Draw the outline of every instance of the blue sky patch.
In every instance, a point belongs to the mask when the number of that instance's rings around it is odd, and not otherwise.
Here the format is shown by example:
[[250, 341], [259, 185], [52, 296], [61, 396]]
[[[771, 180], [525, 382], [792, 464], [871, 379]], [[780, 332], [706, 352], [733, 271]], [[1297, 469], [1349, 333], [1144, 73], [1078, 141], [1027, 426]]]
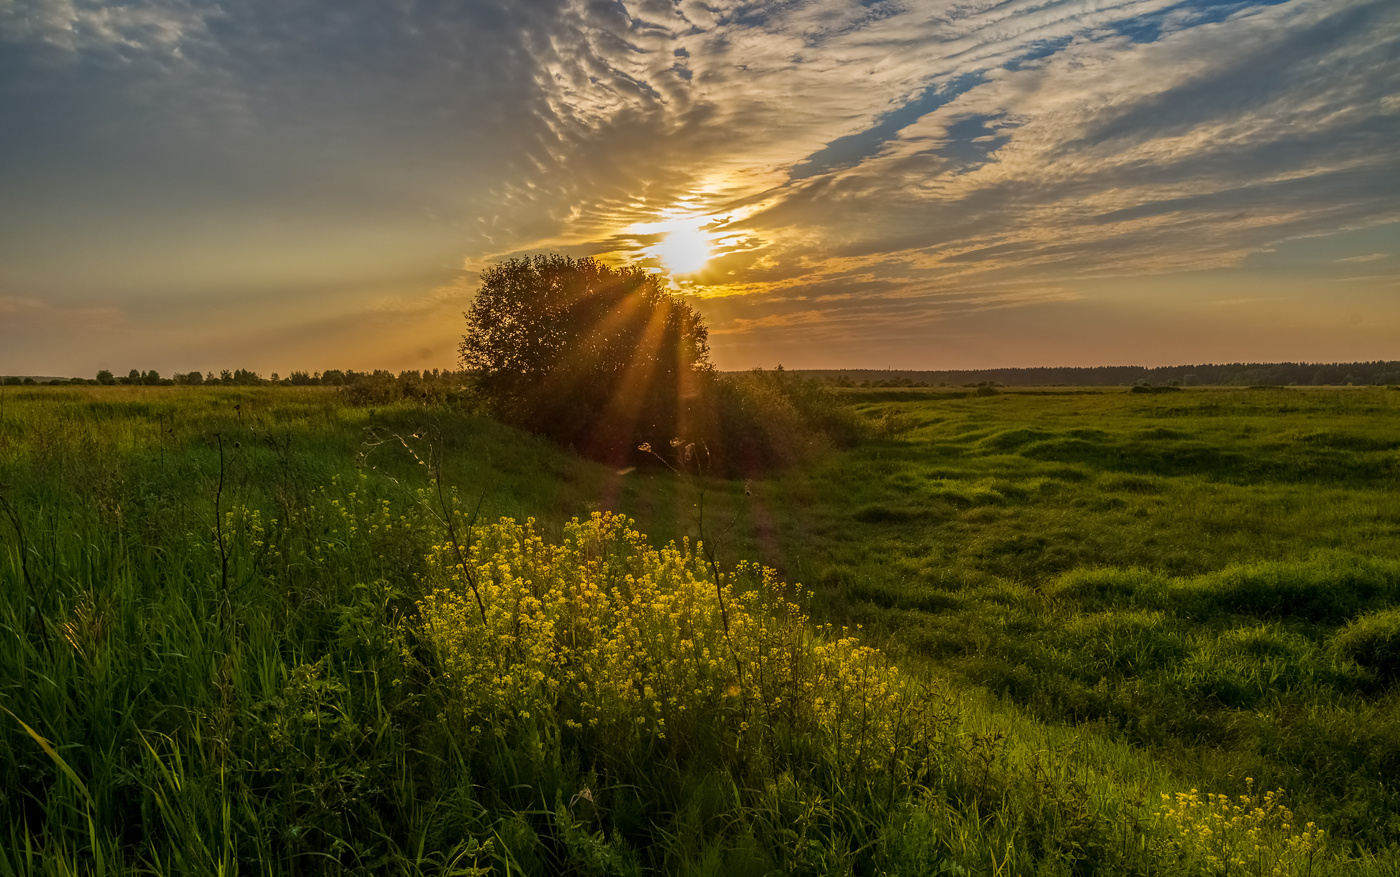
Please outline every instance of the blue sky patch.
[[1022, 69], [1026, 64], [1053, 55], [1068, 46], [1075, 39], [1071, 34], [1056, 39], [1036, 41], [1028, 51], [1006, 63], [1004, 68], [1013, 71]]
[[965, 171], [988, 162], [993, 153], [1011, 139], [1009, 135], [997, 133], [992, 124], [1004, 117], [1000, 114], [971, 116], [949, 125], [947, 142], [935, 152], [960, 166]]
[[838, 138], [793, 167], [789, 174], [789, 180], [800, 180], [838, 169], [853, 166], [862, 160], [876, 154], [884, 143], [896, 136], [899, 132], [924, 116], [946, 105], [972, 88], [986, 81], [986, 77], [980, 73], [958, 76], [940, 89], [929, 88], [918, 97], [903, 106], [884, 115], [874, 126], [856, 134]]
[[1112, 32], [1128, 37], [1133, 43], [1150, 43], [1162, 38], [1164, 28], [1169, 20], [1178, 19], [1178, 29], [1183, 25], [1190, 27], [1221, 22], [1240, 11], [1252, 7], [1281, 5], [1292, 0], [1251, 0], [1244, 2], [1237, 0], [1186, 0], [1155, 12], [1121, 21], [1107, 28]]

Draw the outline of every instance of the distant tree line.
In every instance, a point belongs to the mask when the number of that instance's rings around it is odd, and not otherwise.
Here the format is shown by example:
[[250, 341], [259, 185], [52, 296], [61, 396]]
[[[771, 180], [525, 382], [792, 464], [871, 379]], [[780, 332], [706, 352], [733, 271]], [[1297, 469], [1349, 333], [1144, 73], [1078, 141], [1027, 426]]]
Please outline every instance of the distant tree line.
[[133, 369], [125, 375], [117, 375], [106, 369], [98, 371], [93, 379], [73, 378], [37, 379], [33, 377], [3, 377], [0, 383], [6, 385], [174, 386], [328, 386], [340, 388], [355, 402], [380, 403], [406, 397], [439, 401], [464, 391], [471, 380], [467, 372], [446, 370], [408, 370], [395, 373], [385, 370], [362, 371], [334, 369], [316, 372], [294, 371], [284, 377], [275, 372], [266, 378], [255, 371], [240, 368], [217, 373], [193, 371], [164, 377], [158, 371]]
[[1186, 365], [1161, 367], [1113, 366], [1080, 368], [1052, 367], [930, 371], [902, 370], [802, 370], [801, 374], [840, 386], [865, 387], [914, 387], [998, 385], [1005, 386], [1128, 386], [1136, 384], [1246, 386], [1268, 385], [1288, 386], [1400, 385], [1400, 360], [1340, 363], [1242, 363]]
[[[788, 370], [789, 379], [806, 378], [836, 386], [889, 388], [1005, 386], [1130, 386], [1135, 384], [1245, 386], [1267, 385], [1290, 386], [1400, 385], [1400, 360], [1340, 363], [1242, 363], [1189, 365], [1162, 367], [1116, 366], [1074, 368], [1049, 367], [939, 371], [843, 369]], [[463, 370], [364, 371], [333, 369], [315, 372], [295, 371], [284, 377], [275, 372], [267, 377], [248, 369], [179, 373], [164, 378], [158, 371], [132, 369], [122, 377], [104, 368], [93, 378], [43, 378], [12, 376], [0, 377], [2, 385], [251, 386], [314, 386], [357, 387], [372, 396], [392, 395], [391, 385], [407, 397], [447, 386], [464, 387], [474, 379], [474, 372]]]

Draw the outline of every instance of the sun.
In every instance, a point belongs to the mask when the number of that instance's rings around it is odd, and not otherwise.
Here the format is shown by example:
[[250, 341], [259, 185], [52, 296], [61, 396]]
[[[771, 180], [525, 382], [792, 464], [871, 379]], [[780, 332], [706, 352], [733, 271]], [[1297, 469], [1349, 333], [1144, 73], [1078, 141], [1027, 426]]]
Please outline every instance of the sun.
[[702, 269], [712, 256], [711, 240], [708, 235], [697, 226], [678, 227], [669, 233], [656, 247], [656, 252], [671, 274], [692, 274]]

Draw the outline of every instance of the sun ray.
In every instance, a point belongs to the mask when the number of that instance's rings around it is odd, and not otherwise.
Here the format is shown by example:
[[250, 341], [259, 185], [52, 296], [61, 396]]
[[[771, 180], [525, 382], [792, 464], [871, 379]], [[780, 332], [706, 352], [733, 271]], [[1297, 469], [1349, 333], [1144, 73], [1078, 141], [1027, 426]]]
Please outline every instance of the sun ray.
[[620, 426], [622, 434], [635, 435], [637, 425], [646, 413], [647, 403], [652, 400], [650, 390], [661, 362], [660, 352], [664, 347], [664, 339], [668, 317], [667, 308], [654, 309], [629, 360], [624, 365], [622, 378], [600, 422], [606, 426], [605, 433], [616, 433]]

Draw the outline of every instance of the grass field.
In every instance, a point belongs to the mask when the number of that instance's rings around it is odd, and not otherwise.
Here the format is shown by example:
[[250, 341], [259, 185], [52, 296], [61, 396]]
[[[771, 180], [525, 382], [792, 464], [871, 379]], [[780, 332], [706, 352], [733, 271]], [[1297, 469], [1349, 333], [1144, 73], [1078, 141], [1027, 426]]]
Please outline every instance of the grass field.
[[[410, 406], [352, 407], [322, 388], [6, 388], [0, 399], [0, 873], [334, 873], [1381, 874], [1400, 868], [1400, 392], [1374, 388], [999, 391], [850, 391], [872, 434], [858, 447], [744, 484], [648, 466], [613, 472], [467, 412]], [[605, 513], [630, 515], [642, 537]]]
[[1359, 658], [1360, 619], [1393, 627], [1400, 594], [1400, 391], [1259, 388], [1139, 395], [1120, 392], [1007, 392], [990, 397], [875, 393], [862, 398], [866, 414], [885, 425], [887, 438], [785, 480], [777, 504], [799, 510], [783, 542], [786, 573], [816, 586], [823, 613], [868, 626], [961, 683], [985, 687], [1046, 722], [1089, 729], [1138, 745], [1195, 785], [1229, 790], [1248, 776], [1311, 803], [1329, 829], [1382, 848], [1400, 841], [1395, 778], [1400, 775], [1400, 736], [1392, 659]]

